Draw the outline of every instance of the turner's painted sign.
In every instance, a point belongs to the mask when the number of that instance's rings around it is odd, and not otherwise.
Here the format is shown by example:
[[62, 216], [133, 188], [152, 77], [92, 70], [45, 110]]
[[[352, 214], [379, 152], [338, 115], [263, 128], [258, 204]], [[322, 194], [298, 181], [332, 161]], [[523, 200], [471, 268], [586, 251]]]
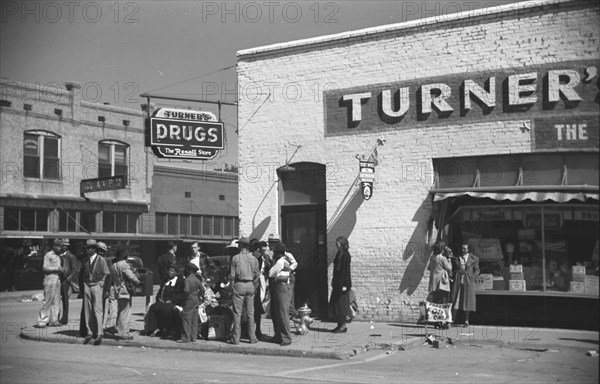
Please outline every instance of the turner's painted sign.
[[214, 158], [220, 149], [224, 149], [223, 136], [223, 124], [217, 121], [213, 113], [163, 108], [156, 111], [150, 120], [150, 145], [157, 156], [163, 158], [176, 158], [205, 160]]
[[[587, 61], [567, 62], [492, 71], [456, 74], [442, 76], [328, 91], [324, 93], [326, 135], [351, 134], [383, 129], [404, 129], [412, 127], [446, 124], [461, 124], [478, 121], [529, 118], [548, 114], [599, 113], [599, 61]], [[403, 78], [400, 72], [397, 77]]]

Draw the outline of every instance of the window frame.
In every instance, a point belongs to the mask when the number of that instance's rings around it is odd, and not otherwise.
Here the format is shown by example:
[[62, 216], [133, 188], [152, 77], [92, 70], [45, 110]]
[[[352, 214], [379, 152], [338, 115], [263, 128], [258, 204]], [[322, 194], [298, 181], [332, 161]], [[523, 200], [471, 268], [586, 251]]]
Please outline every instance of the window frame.
[[[61, 178], [62, 142], [62, 136], [50, 131], [42, 130], [28, 130], [23, 133], [23, 175], [25, 179], [30, 180], [57, 181], [61, 181], [62, 177]], [[37, 175], [33, 176], [29, 173], [26, 164], [26, 157], [32, 157], [25, 153], [25, 135], [36, 136], [37, 140]], [[45, 174], [47, 169], [46, 163], [47, 159], [45, 154], [46, 140], [47, 139], [55, 139], [57, 142], [57, 155], [56, 159], [57, 163], [56, 168], [56, 177], [50, 177]]]
[[[126, 168], [125, 181], [125, 185], [129, 185], [130, 165], [130, 144], [117, 140], [100, 140], [98, 143], [98, 178], [111, 177], [119, 176], [121, 174], [117, 174], [117, 164], [115, 159], [116, 147], [123, 147], [125, 150], [125, 164]], [[101, 173], [100, 150], [101, 146], [108, 146], [109, 150], [110, 176], [102, 176]]]

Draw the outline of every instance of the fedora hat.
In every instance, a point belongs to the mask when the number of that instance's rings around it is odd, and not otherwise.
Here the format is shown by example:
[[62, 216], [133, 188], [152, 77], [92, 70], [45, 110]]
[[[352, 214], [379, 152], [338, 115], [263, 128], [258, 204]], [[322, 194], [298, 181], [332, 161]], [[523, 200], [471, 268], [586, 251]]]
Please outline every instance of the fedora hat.
[[97, 242], [97, 249], [99, 249], [105, 251], [105, 252], [109, 250], [108, 249], [107, 245], [103, 242]]
[[238, 244], [241, 245], [245, 245], [249, 246], [250, 245], [250, 241], [249, 239], [245, 237], [241, 237], [238, 241]]
[[69, 239], [65, 238], [66, 239], [62, 239], [63, 246], [64, 245], [68, 245], [66, 246], [70, 245], [70, 243]]
[[63, 241], [62, 240], [57, 238], [58, 239], [54, 239], [53, 244], [55, 246], [61, 246], [63, 245]]
[[96, 240], [92, 239], [88, 239], [86, 242], [86, 247], [97, 247], [97, 244]]
[[225, 247], [227, 248], [238, 248], [238, 241], [237, 239], [233, 239], [230, 244]]

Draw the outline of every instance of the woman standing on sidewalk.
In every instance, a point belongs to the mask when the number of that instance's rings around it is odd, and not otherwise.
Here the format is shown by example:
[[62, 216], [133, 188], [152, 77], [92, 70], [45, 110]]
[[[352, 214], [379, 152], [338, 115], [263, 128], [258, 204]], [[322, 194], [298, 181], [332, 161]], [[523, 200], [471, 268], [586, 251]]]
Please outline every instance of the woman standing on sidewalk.
[[349, 241], [344, 237], [341, 236], [336, 239], [336, 245], [338, 250], [334, 260], [334, 264], [332, 282], [332, 291], [330, 299], [330, 304], [333, 308], [335, 315], [335, 319], [337, 323], [337, 327], [331, 332], [338, 333], [342, 333], [347, 332], [346, 321], [347, 317], [351, 316], [350, 308], [349, 293], [352, 286], [350, 265], [351, 263], [351, 256], [349, 252]]
[[461, 249], [462, 256], [454, 259], [453, 268], [455, 273], [454, 278], [454, 286], [452, 290], [453, 314], [453, 318], [456, 324], [458, 309], [464, 313], [464, 327], [469, 327], [469, 313], [476, 310], [476, 294], [474, 281], [474, 277], [480, 275], [479, 261], [478, 257], [470, 253], [470, 247], [468, 242], [463, 242]]

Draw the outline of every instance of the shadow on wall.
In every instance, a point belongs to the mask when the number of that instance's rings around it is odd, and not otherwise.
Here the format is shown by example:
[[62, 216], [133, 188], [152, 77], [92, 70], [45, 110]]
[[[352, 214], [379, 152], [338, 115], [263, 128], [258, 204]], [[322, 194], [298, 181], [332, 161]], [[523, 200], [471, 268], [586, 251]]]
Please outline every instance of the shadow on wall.
[[360, 188], [356, 188], [356, 179], [351, 185], [345, 197], [336, 210], [328, 226], [327, 231], [328, 246], [327, 255], [327, 265], [330, 265], [334, 260], [336, 253], [335, 241], [339, 236], [343, 236], [349, 238], [356, 225], [357, 218], [356, 213], [364, 201]]
[[247, 237], [250, 239], [257, 239], [261, 240], [265, 234], [266, 231], [271, 221], [271, 216], [268, 216], [262, 220], [252, 231], [250, 235]]
[[405, 261], [410, 260], [408, 265], [405, 270], [400, 283], [400, 293], [406, 292], [408, 295], [412, 295], [419, 285], [423, 278], [425, 269], [429, 258], [429, 253], [426, 241], [430, 212], [429, 208], [431, 203], [427, 197], [419, 207], [412, 219], [413, 222], [418, 222], [410, 238], [409, 242], [403, 246], [403, 250], [402, 259]]

